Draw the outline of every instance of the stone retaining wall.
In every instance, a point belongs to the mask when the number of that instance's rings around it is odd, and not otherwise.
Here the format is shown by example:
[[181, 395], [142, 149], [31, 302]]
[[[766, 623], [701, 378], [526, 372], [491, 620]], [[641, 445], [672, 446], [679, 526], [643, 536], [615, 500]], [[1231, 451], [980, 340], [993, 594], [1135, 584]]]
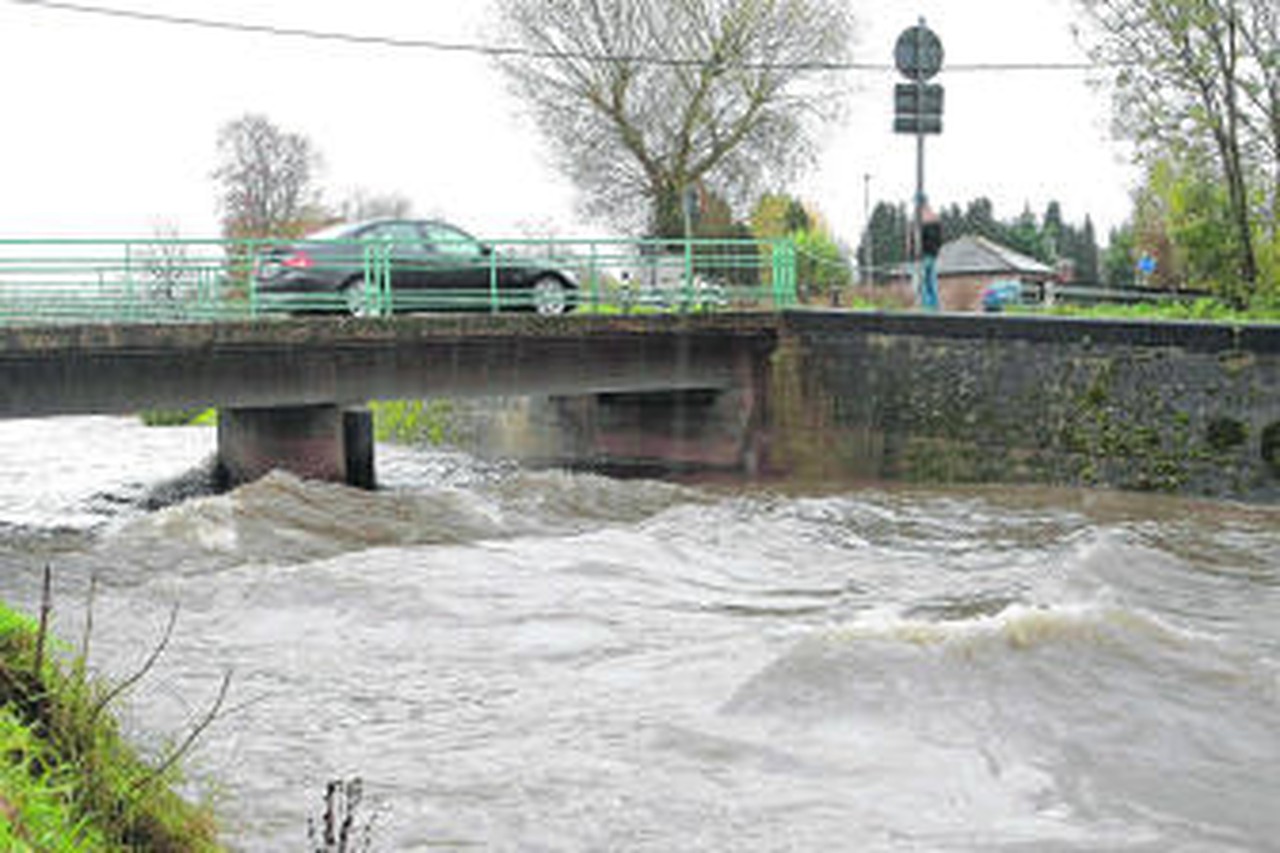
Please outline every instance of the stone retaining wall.
[[823, 480], [864, 478], [936, 482], [1016, 482], [1092, 485], [1268, 500], [1280, 498], [1280, 326], [1234, 326], [1194, 323], [1152, 323], [1033, 317], [796, 312], [786, 316], [769, 372], [768, 469], [782, 475]]

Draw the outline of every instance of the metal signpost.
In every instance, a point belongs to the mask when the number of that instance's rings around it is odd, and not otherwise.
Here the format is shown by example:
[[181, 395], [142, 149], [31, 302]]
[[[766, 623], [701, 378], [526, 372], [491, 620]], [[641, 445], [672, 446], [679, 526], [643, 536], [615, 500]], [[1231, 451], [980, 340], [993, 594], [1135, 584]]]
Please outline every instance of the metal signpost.
[[699, 194], [697, 188], [693, 186], [686, 186], [681, 195], [681, 202], [684, 232], [684, 267], [683, 284], [684, 298], [681, 304], [687, 307], [691, 305], [693, 300], [694, 278], [693, 234], [699, 220]]
[[941, 134], [944, 91], [942, 85], [926, 83], [942, 68], [944, 53], [941, 42], [937, 35], [925, 25], [925, 20], [922, 16], [917, 25], [902, 31], [895, 45], [895, 64], [900, 73], [909, 79], [910, 83], [896, 84], [894, 95], [895, 112], [894, 133], [915, 134], [917, 143], [917, 182], [914, 212], [914, 252], [916, 259], [920, 260], [922, 211], [924, 203], [924, 139], [927, 134]]

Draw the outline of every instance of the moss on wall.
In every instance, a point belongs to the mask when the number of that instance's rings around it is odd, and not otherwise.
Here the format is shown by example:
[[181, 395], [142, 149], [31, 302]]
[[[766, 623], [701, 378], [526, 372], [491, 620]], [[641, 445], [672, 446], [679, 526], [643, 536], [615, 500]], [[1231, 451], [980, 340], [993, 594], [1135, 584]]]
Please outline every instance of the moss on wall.
[[848, 320], [796, 321], [789, 326], [772, 361], [770, 405], [771, 457], [774, 469], [829, 479], [870, 476], [920, 482], [1023, 482], [1101, 486], [1265, 499], [1280, 495], [1280, 425], [1280, 383], [1280, 348], [1266, 338], [1257, 350], [1239, 350], [1240, 335], [1226, 335], [1208, 324], [1169, 335], [1139, 327], [1116, 329], [1104, 324], [1010, 324], [1009, 318], [917, 318], [896, 327], [879, 317], [866, 322], [851, 314]]

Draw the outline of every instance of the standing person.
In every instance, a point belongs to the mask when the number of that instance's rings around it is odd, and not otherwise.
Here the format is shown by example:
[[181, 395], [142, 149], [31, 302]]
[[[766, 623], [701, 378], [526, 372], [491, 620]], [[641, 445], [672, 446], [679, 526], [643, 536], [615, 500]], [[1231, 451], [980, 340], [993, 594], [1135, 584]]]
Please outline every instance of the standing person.
[[921, 307], [929, 311], [938, 311], [940, 307], [938, 287], [938, 273], [937, 269], [938, 257], [943, 240], [942, 225], [938, 216], [926, 202], [921, 209], [921, 239], [922, 269], [918, 289], [918, 295]]

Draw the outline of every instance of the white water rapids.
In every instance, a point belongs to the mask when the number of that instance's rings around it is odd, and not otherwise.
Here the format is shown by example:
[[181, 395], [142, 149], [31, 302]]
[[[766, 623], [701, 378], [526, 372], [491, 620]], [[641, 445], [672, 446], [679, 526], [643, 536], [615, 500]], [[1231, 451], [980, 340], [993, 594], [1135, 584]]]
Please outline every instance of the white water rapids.
[[230, 847], [250, 851], [302, 850], [329, 779], [362, 777], [373, 850], [624, 851], [1252, 851], [1280, 849], [1280, 516], [1278, 509], [1114, 493], [995, 488], [945, 489], [682, 486], [486, 464], [458, 453], [379, 446], [381, 490], [373, 494], [276, 475], [228, 494], [170, 502], [183, 488], [170, 482], [202, 464], [214, 445], [208, 429], [149, 429], [125, 418], [0, 422], [0, 599], [34, 613], [42, 566], [55, 568], [57, 629], [71, 647], [81, 642], [89, 575], [98, 575], [90, 658], [95, 672], [118, 680], [136, 669], [157, 641], [174, 603], [180, 608], [175, 634], [158, 665], [118, 709], [136, 742], [153, 752], [182, 737], [232, 671], [229, 704], [186, 761], [190, 794], [213, 796]]

